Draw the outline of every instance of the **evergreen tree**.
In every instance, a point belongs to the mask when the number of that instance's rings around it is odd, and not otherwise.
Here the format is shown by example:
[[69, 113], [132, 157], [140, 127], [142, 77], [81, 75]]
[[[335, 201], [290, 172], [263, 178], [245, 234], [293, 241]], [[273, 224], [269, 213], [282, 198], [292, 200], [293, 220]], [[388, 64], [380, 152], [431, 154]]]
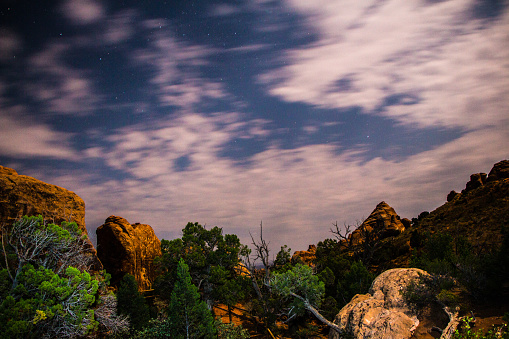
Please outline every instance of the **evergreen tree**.
[[138, 330], [148, 323], [149, 317], [149, 309], [143, 296], [138, 292], [138, 285], [133, 275], [126, 274], [121, 281], [117, 296], [117, 313], [129, 316], [131, 330]]
[[181, 258], [177, 268], [177, 277], [168, 309], [168, 318], [169, 332], [172, 338], [214, 338], [216, 334], [213, 317], [205, 302], [200, 299], [200, 295], [196, 286], [192, 284], [188, 266]]
[[116, 299], [107, 290], [108, 276], [103, 272], [88, 272], [91, 262], [87, 247], [86, 237], [75, 223], [64, 223], [60, 226], [53, 224], [48, 224], [40, 217], [25, 217], [15, 222], [6, 237], [8, 246], [2, 246], [3, 255], [8, 258], [12, 257], [11, 265], [7, 259], [5, 269], [0, 269], [0, 337], [5, 338], [78, 337], [98, 334], [98, 332], [109, 333], [121, 332], [129, 326], [125, 317], [118, 317], [116, 313]]

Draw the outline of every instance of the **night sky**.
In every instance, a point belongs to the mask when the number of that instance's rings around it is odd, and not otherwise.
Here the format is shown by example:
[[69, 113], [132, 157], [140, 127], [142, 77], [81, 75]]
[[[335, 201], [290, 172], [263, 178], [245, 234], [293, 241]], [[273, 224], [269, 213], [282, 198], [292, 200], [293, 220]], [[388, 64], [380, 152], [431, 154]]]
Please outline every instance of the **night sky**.
[[73, 190], [86, 201], [86, 225], [91, 237], [109, 215], [119, 215], [132, 222], [151, 224], [159, 238], [174, 239], [188, 221], [222, 227], [225, 233], [236, 233], [248, 245], [250, 230], [257, 237], [261, 220], [274, 254], [283, 243], [297, 251], [330, 236], [331, 223], [352, 224], [367, 217], [379, 201], [387, 201], [401, 216], [411, 218], [442, 205], [449, 190], [461, 190], [473, 172], [488, 172], [494, 163], [509, 157], [509, 1], [481, 0], [406, 0], [366, 1], [352, 0], [136, 1], [3, 1], [0, 10], [0, 164], [41, 180]]

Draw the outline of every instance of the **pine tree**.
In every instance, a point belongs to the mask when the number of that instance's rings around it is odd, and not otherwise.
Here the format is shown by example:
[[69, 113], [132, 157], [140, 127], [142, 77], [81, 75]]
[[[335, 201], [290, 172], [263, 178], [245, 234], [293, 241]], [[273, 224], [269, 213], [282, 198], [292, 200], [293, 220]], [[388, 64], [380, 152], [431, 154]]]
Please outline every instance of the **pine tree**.
[[183, 259], [180, 259], [177, 270], [177, 277], [168, 309], [168, 319], [169, 331], [172, 338], [214, 338], [216, 334], [213, 317], [205, 302], [200, 299], [200, 295], [196, 286], [192, 284], [188, 266]]
[[138, 330], [148, 323], [149, 317], [149, 309], [143, 296], [138, 292], [138, 285], [133, 275], [126, 274], [121, 281], [117, 296], [117, 308], [118, 314], [129, 316], [131, 328], [133, 330]]

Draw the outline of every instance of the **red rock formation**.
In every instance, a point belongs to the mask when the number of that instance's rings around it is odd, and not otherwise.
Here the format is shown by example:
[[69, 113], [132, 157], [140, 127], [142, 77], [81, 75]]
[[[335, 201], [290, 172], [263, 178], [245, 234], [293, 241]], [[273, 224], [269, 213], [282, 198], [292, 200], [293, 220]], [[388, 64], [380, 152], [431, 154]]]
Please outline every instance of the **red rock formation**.
[[58, 224], [64, 221], [72, 221], [76, 222], [82, 231], [88, 235], [85, 224], [85, 203], [79, 196], [72, 192], [60, 187], [46, 183], [28, 176], [20, 175], [14, 170], [6, 167], [0, 166], [0, 222], [10, 225], [17, 219], [24, 215], [32, 216], [35, 215], [42, 215], [45, 220]]
[[297, 263], [301, 262], [309, 266], [313, 266], [313, 262], [316, 258], [316, 245], [309, 245], [309, 247], [307, 251], [297, 251], [293, 254], [292, 259], [291, 258], [292, 263]]
[[[6, 167], [0, 166], [0, 226], [5, 227], [10, 227], [15, 220], [25, 215], [32, 216], [42, 215], [45, 220], [56, 224], [60, 224], [64, 221], [76, 223], [84, 233], [88, 235], [85, 223], [85, 203], [77, 194], [61, 187], [49, 184], [28, 176], [18, 174], [15, 170]], [[89, 240], [87, 250], [92, 257], [93, 269], [98, 270], [102, 270], [102, 265], [98, 259], [96, 252], [91, 242]]]
[[111, 216], [106, 219], [105, 223], [96, 230], [97, 236], [97, 247], [98, 255], [106, 270], [112, 276], [111, 280], [112, 286], [117, 286], [124, 275], [128, 273], [133, 275], [138, 283], [138, 287], [141, 291], [151, 289], [155, 276], [155, 271], [153, 263], [154, 258], [161, 255], [161, 250], [160, 241], [155, 234], [151, 226], [137, 223], [131, 225], [126, 219], [116, 216]]
[[392, 207], [383, 201], [376, 206], [376, 207], [367, 219], [349, 236], [349, 240], [352, 245], [356, 245], [363, 241], [363, 232], [374, 232], [378, 237], [383, 238], [390, 236], [396, 236], [402, 233], [405, 229], [404, 223], [408, 225], [409, 223], [408, 219], [404, 219], [402, 220]]

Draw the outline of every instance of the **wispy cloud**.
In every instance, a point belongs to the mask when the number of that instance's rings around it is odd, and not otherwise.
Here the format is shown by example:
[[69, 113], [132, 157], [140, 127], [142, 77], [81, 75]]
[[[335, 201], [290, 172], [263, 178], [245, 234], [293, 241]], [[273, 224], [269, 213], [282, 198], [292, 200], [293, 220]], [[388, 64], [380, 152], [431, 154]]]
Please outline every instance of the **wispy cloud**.
[[10, 30], [4, 28], [0, 28], [0, 62], [10, 62], [14, 61], [18, 52], [21, 51], [23, 45], [21, 38], [17, 34]]
[[[70, 145], [71, 134], [59, 132], [54, 130], [48, 125], [41, 123], [31, 121], [26, 115], [25, 109], [20, 106], [9, 107], [2, 105], [0, 116], [0, 155], [6, 156], [18, 159], [36, 158], [48, 158], [77, 161], [78, 157], [76, 153]], [[5, 113], [10, 112], [15, 118]]]
[[73, 47], [68, 43], [50, 42], [42, 51], [32, 56], [28, 62], [28, 68], [31, 72], [30, 76], [32, 80], [21, 86], [26, 87], [27, 93], [44, 107], [47, 113], [58, 114], [90, 114], [94, 108], [99, 98], [98, 94], [94, 93], [91, 81], [84, 71], [71, 67], [64, 59], [65, 55], [71, 51]]
[[[306, 18], [309, 29], [318, 32], [318, 41], [303, 48], [290, 50], [284, 57], [288, 65], [275, 72], [268, 73], [260, 77], [260, 81], [270, 85], [270, 93], [288, 101], [299, 101], [326, 108], [362, 107], [364, 113], [385, 115], [402, 123], [421, 127], [438, 126], [471, 129], [507, 122], [507, 114], [501, 107], [508, 107], [509, 70], [506, 66], [509, 59], [508, 34], [509, 14], [505, 13], [488, 25], [481, 26], [481, 21], [469, 18], [470, 1], [451, 1], [428, 3], [413, 1], [394, 1], [378, 2], [372, 5], [356, 1], [330, 3], [289, 0], [288, 4]], [[395, 96], [416, 98], [413, 104], [397, 101], [387, 105], [387, 99]], [[348, 78], [348, 88], [337, 88], [338, 83]]]
[[[168, 34], [167, 27], [164, 31], [154, 33], [150, 38], [151, 42], [147, 48], [136, 51], [134, 58], [139, 67], [143, 67], [153, 74], [150, 81], [157, 89], [157, 94], [160, 104], [164, 106], [174, 106], [189, 109], [206, 99], [222, 99], [228, 95], [221, 83], [212, 81], [203, 77], [201, 68], [209, 64], [207, 58], [213, 51], [205, 47], [186, 43]], [[158, 20], [154, 19], [146, 22], [149, 28], [166, 26], [164, 19]]]
[[100, 2], [93, 0], [68, 0], [63, 3], [62, 7], [62, 11], [65, 16], [70, 19], [71, 23], [82, 25], [90, 24], [94, 23], [103, 18], [105, 14], [105, 10], [103, 6]]

